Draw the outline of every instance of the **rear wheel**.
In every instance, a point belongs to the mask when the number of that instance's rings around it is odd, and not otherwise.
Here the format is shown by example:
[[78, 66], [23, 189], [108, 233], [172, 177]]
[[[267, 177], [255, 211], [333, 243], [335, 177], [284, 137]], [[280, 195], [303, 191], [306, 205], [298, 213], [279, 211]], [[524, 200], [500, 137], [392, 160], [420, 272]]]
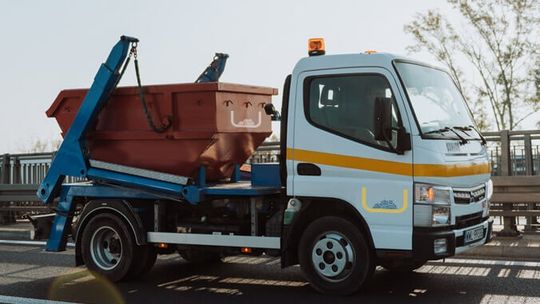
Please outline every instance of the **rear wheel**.
[[149, 272], [154, 265], [157, 259], [157, 254], [158, 256], [157, 249], [152, 245], [143, 245], [141, 246], [137, 246], [135, 254], [135, 258], [128, 274], [128, 278], [136, 278], [141, 276]]
[[202, 249], [200, 248], [187, 248], [185, 249], [179, 249], [178, 251], [182, 258], [191, 263], [218, 263], [222, 261], [222, 257], [220, 252]]
[[146, 246], [137, 246], [134, 235], [131, 230], [118, 216], [111, 214], [99, 214], [90, 220], [84, 229], [81, 241], [81, 252], [83, 260], [88, 269], [106, 277], [110, 280], [116, 282], [128, 277], [138, 276], [145, 270], [149, 270], [153, 262], [148, 266], [153, 256], [150, 247]]
[[306, 277], [313, 287], [320, 292], [324, 293], [342, 295], [349, 295], [359, 290], [362, 285], [370, 278], [374, 270], [373, 254], [362, 232], [354, 224], [342, 218], [330, 216], [317, 219], [308, 226], [301, 238], [299, 248], [299, 259], [301, 267]]

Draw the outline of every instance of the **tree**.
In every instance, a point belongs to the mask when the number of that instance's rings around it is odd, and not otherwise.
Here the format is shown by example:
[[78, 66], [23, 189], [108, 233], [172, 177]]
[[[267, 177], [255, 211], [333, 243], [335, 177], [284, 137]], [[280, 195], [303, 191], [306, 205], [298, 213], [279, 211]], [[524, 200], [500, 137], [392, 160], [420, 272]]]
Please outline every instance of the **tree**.
[[39, 153], [50, 152], [58, 150], [62, 141], [59, 139], [45, 139], [33, 138], [29, 143], [18, 148], [19, 152], [24, 153]]
[[[516, 128], [525, 119], [540, 109], [540, 0], [447, 0], [451, 7], [458, 12], [464, 22], [460, 27], [456, 21], [452, 22], [436, 10], [430, 10], [425, 13], [416, 15], [415, 19], [404, 27], [405, 31], [413, 36], [416, 43], [407, 49], [412, 52], [427, 51], [445, 66], [461, 91], [472, 102], [471, 107], [483, 130], [487, 127], [487, 114], [491, 114], [498, 130]], [[478, 74], [480, 81], [475, 84], [463, 73], [462, 63], [468, 63]], [[490, 112], [485, 112], [486, 104]]]

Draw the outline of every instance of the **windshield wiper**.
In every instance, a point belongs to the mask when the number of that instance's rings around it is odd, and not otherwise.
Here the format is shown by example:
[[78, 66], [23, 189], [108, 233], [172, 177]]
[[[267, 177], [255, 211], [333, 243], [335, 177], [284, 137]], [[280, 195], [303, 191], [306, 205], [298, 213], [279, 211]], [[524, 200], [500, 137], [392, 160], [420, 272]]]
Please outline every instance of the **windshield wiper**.
[[460, 145], [464, 145], [464, 144], [468, 143], [468, 140], [461, 135], [452, 128], [448, 127], [443, 127], [445, 128], [438, 129], [423, 133], [425, 134], [442, 133], [451, 132], [455, 134], [459, 139], [460, 141]]
[[444, 128], [438, 129], [422, 133], [425, 134], [423, 135], [438, 133], [445, 133], [450, 130], [448, 127], [446, 127]]
[[468, 127], [470, 128], [476, 132], [479, 136], [479, 137], [481, 140], [481, 145], [487, 145], [487, 142], [484, 136], [477, 130], [475, 126], [471, 125]]
[[473, 131], [473, 130], [478, 134], [479, 138], [481, 141], [481, 145], [486, 145], [487, 143], [486, 139], [483, 136], [476, 128], [475, 126], [471, 125], [467, 126], [455, 126], [451, 128], [461, 131], [469, 136], [471, 135], [465, 131]]
[[473, 129], [468, 126], [454, 126], [451, 128], [457, 130], [461, 131], [466, 134], [469, 135], [467, 132], [468, 131], [472, 131]]

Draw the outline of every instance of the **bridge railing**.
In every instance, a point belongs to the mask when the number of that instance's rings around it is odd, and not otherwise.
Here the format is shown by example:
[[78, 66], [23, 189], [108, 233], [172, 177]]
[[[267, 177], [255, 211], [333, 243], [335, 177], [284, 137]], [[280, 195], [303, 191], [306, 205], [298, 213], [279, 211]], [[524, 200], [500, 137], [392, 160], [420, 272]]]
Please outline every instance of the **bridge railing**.
[[504, 227], [500, 235], [518, 235], [517, 225], [520, 225], [520, 221], [525, 220], [524, 227], [525, 231], [533, 231], [539, 228], [538, 220], [540, 213], [540, 130], [512, 131], [503, 130], [499, 132], [487, 132], [483, 133], [488, 143], [488, 152], [490, 156], [494, 186], [494, 195], [492, 201], [491, 214], [501, 216], [503, 220]]
[[23, 214], [42, 212], [47, 210], [44, 205], [40, 204], [35, 193], [37, 190], [37, 185], [41, 182], [50, 166], [53, 155], [53, 153], [30, 153], [28, 154], [8, 154], [0, 155], [0, 224], [12, 223], [15, 222], [16, 218]]

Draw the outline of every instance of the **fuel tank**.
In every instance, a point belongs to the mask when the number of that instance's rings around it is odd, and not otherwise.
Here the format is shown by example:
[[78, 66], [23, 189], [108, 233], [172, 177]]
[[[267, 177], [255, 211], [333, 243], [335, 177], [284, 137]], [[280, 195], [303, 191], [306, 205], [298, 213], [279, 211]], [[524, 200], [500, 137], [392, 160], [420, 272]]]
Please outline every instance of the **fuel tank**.
[[[208, 181], [216, 181], [230, 177], [236, 164], [242, 165], [271, 133], [271, 117], [265, 114], [264, 105], [271, 102], [272, 95], [277, 95], [277, 89], [264, 87], [227, 83], [213, 82], [207, 83], [172, 84], [144, 86], [144, 93], [150, 115], [157, 126], [170, 120], [170, 127], [160, 133], [155, 131], [150, 127], [142, 105], [137, 87], [121, 87], [116, 89], [100, 113], [95, 124], [85, 137], [87, 149], [91, 159], [189, 177], [195, 177], [200, 166], [206, 167]], [[63, 135], [67, 133], [89, 89], [70, 89], [61, 91], [46, 113], [48, 117], [53, 117], [57, 120]]]

